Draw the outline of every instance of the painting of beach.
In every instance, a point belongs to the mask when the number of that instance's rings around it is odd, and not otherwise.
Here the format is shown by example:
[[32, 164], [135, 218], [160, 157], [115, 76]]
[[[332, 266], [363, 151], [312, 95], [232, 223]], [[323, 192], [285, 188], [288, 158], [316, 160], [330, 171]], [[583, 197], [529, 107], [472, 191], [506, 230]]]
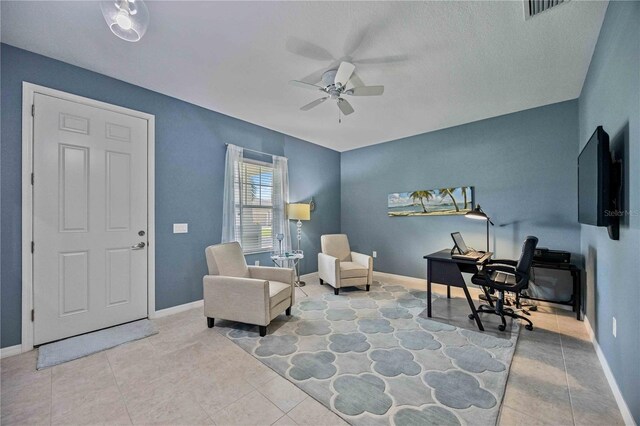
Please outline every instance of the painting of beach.
[[474, 206], [474, 187], [457, 187], [455, 188], [444, 188], [406, 192], [402, 192], [392, 193], [388, 195], [388, 216], [394, 217], [399, 216], [426, 216], [459, 215], [464, 214], [472, 210]]

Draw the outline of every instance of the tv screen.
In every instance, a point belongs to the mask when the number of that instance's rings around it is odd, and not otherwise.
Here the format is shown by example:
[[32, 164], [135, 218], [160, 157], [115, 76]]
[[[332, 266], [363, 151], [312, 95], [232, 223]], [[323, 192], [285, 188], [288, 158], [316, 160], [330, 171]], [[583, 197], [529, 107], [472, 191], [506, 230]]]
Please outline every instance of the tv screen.
[[580, 154], [578, 160], [578, 218], [580, 223], [598, 226], [607, 226], [610, 222], [609, 217], [606, 212], [611, 209], [610, 184], [611, 155], [609, 149], [609, 136], [599, 125]]

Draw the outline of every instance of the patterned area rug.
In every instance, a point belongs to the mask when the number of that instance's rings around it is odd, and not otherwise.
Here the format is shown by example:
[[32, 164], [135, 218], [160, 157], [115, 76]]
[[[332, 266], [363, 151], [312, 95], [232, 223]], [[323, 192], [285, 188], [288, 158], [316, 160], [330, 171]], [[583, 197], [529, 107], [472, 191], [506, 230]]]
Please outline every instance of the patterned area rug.
[[468, 330], [418, 316], [424, 310], [426, 293], [401, 286], [375, 282], [369, 293], [356, 288], [342, 290], [336, 297], [331, 286], [310, 285], [304, 288], [310, 296], [298, 299], [290, 317], [280, 316], [270, 326], [268, 335], [260, 339], [256, 327], [225, 321], [215, 323], [226, 336], [252, 355], [352, 424], [356, 425], [495, 424], [501, 403], [518, 333], [516, 321], [506, 339]]

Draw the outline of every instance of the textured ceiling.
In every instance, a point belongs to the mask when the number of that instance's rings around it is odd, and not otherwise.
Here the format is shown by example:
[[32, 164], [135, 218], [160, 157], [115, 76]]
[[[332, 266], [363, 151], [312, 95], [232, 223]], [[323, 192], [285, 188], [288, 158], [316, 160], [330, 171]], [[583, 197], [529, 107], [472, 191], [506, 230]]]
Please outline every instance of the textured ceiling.
[[[3, 42], [145, 87], [222, 113], [340, 151], [352, 149], [579, 97], [606, 8], [607, 2], [573, 0], [525, 21], [522, 1], [475, 2], [147, 2], [151, 20], [146, 36], [138, 43], [128, 43], [113, 36], [105, 24], [97, 2], [1, 1], [1, 34]], [[352, 60], [363, 83], [386, 86], [383, 97], [349, 97], [356, 112], [338, 122], [337, 106], [328, 101], [305, 113], [298, 108], [319, 97], [316, 93], [287, 85], [288, 79], [311, 79], [340, 60]]]

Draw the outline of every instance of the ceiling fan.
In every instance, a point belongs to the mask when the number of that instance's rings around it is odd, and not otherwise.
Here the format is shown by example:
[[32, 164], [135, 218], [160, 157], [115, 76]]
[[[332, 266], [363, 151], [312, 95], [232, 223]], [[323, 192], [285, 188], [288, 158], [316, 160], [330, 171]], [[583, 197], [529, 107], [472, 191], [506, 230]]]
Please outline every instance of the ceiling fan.
[[[325, 72], [322, 76], [322, 86], [301, 81], [296, 80], [292, 80], [288, 83], [295, 86], [319, 91], [326, 95], [300, 108], [303, 111], [307, 111], [319, 105], [329, 99], [336, 101], [340, 112], [346, 116], [354, 112], [353, 106], [341, 95], [358, 96], [378, 96], [383, 94], [384, 90], [384, 86], [362, 86], [360, 80], [354, 72], [356, 67], [348, 62], [341, 62], [340, 66], [336, 69], [332, 69]], [[347, 89], [347, 84], [351, 81], [353, 87]]]

